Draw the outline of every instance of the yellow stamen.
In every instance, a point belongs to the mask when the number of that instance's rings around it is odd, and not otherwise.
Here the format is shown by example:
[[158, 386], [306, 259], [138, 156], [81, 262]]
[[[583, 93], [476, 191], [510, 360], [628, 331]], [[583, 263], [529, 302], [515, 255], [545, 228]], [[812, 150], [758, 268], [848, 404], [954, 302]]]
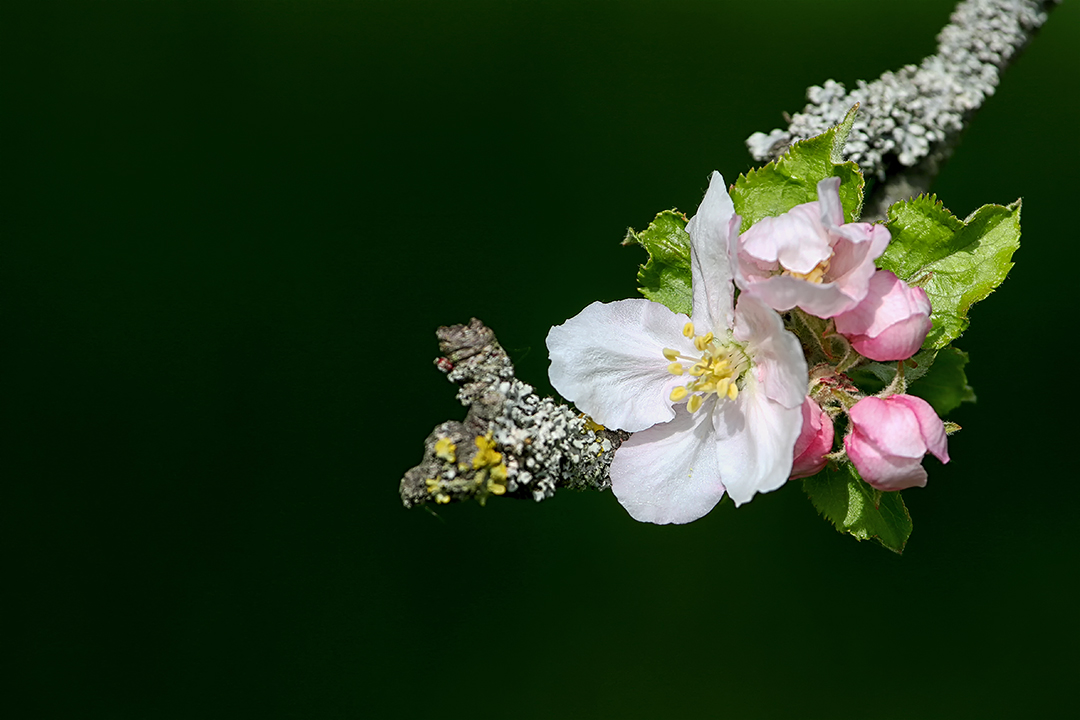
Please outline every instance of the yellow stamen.
[[735, 383], [731, 383], [727, 390], [727, 395], [730, 400], [735, 400], [739, 392], [737, 385]]
[[669, 373], [676, 376], [680, 376], [683, 374], [684, 370], [683, 366], [678, 362], [674, 362], [669, 365], [667, 369]]
[[686, 387], [680, 386], [672, 390], [669, 397], [672, 402], [679, 402], [688, 395], [688, 391]]
[[674, 361], [679, 358], [680, 353], [676, 350], [669, 348], [663, 348], [663, 354], [666, 359], [670, 361]]
[[707, 368], [700, 364], [696, 364], [689, 369], [689, 374], [695, 377], [699, 377], [705, 373]]
[[689, 322], [685, 324], [682, 332], [684, 336], [688, 338], [694, 336], [694, 326], [692, 322]]
[[703, 400], [701, 395], [693, 395], [690, 399], [687, 404], [687, 408], [690, 413], [694, 413], [702, 406]]

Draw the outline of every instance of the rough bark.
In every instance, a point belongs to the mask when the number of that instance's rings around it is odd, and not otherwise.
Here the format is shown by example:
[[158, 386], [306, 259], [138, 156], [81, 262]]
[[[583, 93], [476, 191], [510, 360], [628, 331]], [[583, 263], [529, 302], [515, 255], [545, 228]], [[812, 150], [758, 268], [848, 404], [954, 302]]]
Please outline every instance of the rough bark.
[[796, 140], [816, 136], [839, 123], [854, 104], [861, 104], [845, 148], [845, 156], [858, 164], [868, 179], [876, 181], [865, 203], [863, 220], [883, 220], [890, 204], [926, 192], [942, 166], [953, 151], [965, 126], [999, 84], [1001, 72], [1013, 61], [1047, 19], [1047, 12], [1061, 0], [966, 0], [958, 4], [948, 23], [938, 36], [938, 52], [915, 65], [884, 74], [873, 82], [860, 81], [848, 92], [842, 84], [831, 80], [807, 90], [808, 106], [791, 117], [788, 128], [755, 133], [746, 140], [753, 158], [763, 162], [777, 158]]
[[425, 502], [444, 503], [473, 498], [484, 502], [491, 494], [542, 500], [552, 496], [558, 488], [603, 489], [610, 487], [609, 466], [615, 450], [629, 434], [601, 428], [567, 406], [534, 393], [532, 387], [515, 378], [512, 363], [490, 329], [474, 318], [469, 325], [444, 326], [437, 331], [442, 356], [434, 362], [459, 388], [457, 398], [468, 410], [464, 422], [450, 421], [438, 425], [425, 441], [423, 462], [406, 472], [399, 489], [406, 507]]

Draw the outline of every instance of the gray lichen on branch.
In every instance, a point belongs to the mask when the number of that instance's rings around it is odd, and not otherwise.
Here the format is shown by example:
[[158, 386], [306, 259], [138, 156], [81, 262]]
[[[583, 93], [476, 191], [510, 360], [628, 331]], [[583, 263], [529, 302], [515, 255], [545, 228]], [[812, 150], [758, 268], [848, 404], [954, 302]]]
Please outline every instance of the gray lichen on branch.
[[491, 494], [540, 500], [551, 497], [558, 488], [603, 489], [610, 487], [609, 466], [615, 450], [629, 434], [604, 429], [559, 402], [537, 396], [532, 387], [515, 378], [512, 362], [498, 343], [493, 332], [474, 317], [469, 325], [446, 326], [436, 331], [443, 356], [435, 360], [436, 366], [448, 373], [448, 379], [460, 386], [457, 397], [469, 409], [464, 422], [450, 421], [438, 425], [426, 439], [422, 463], [407, 471], [399, 487], [405, 507], [428, 502], [444, 503], [472, 498], [484, 502]]
[[808, 105], [790, 118], [789, 128], [751, 134], [746, 143], [753, 157], [761, 162], [778, 158], [792, 142], [818, 135], [841, 122], [852, 105], [861, 105], [845, 147], [845, 156], [858, 164], [864, 173], [878, 181], [864, 209], [864, 220], [884, 219], [886, 209], [895, 202], [927, 191], [943, 162], [949, 157], [965, 125], [998, 85], [1001, 71], [1014, 59], [1047, 19], [1047, 11], [1061, 0], [966, 0], [958, 4], [947, 25], [938, 35], [938, 52], [917, 65], [908, 65], [896, 72], [887, 72], [873, 82], [860, 81], [848, 92], [842, 84], [831, 80], [807, 89]]

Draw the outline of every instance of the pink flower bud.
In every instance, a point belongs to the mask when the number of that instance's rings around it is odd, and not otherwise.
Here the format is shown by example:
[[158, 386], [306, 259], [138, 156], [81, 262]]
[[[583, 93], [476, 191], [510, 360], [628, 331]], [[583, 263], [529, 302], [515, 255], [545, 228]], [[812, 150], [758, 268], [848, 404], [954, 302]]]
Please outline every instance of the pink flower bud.
[[834, 435], [833, 421], [810, 397], [805, 397], [802, 407], [802, 428], [794, 447], [794, 462], [789, 479], [805, 478], [818, 473], [826, 464], [825, 455], [831, 452]]
[[928, 451], [945, 464], [949, 461], [946, 437], [943, 423], [929, 404], [920, 398], [899, 393], [886, 398], [868, 397], [861, 400], [850, 409], [851, 430], [843, 442], [848, 455], [864, 480], [875, 488], [885, 491], [894, 491], [916, 486], [926, 486], [927, 474], [920, 461]]
[[879, 361], [901, 360], [909, 358], [918, 351], [931, 328], [930, 314], [931, 306], [924, 289], [910, 287], [891, 272], [879, 269], [870, 280], [868, 293], [862, 301], [851, 310], [835, 317], [836, 330], [849, 339], [856, 351], [868, 358]]

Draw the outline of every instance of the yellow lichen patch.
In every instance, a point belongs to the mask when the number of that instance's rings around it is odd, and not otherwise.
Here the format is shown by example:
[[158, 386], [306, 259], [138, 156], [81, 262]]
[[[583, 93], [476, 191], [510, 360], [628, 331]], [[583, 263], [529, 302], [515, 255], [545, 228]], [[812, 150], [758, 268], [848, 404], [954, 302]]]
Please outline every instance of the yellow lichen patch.
[[473, 469], [477, 469], [494, 466], [502, 462], [502, 455], [494, 450], [496, 445], [492, 438], [492, 434], [490, 431], [485, 435], [476, 437], [475, 441], [478, 451], [472, 461], [472, 465]]
[[433, 493], [440, 488], [440, 483], [438, 479], [433, 478], [429, 478], [424, 481], [426, 485], [428, 493]]
[[450, 502], [450, 496], [445, 494], [437, 494], [435, 499], [437, 503], [441, 504], [445, 504]]
[[498, 495], [502, 495], [506, 493], [507, 489], [507, 466], [501, 462], [499, 464], [491, 468], [487, 485], [487, 489], [491, 494]]
[[442, 437], [435, 444], [435, 450], [436, 456], [451, 463], [456, 461], [456, 446], [448, 437]]
[[593, 431], [594, 433], [605, 429], [604, 426], [596, 422], [590, 417], [587, 415], [582, 415], [585, 421], [585, 425], [586, 429]]

